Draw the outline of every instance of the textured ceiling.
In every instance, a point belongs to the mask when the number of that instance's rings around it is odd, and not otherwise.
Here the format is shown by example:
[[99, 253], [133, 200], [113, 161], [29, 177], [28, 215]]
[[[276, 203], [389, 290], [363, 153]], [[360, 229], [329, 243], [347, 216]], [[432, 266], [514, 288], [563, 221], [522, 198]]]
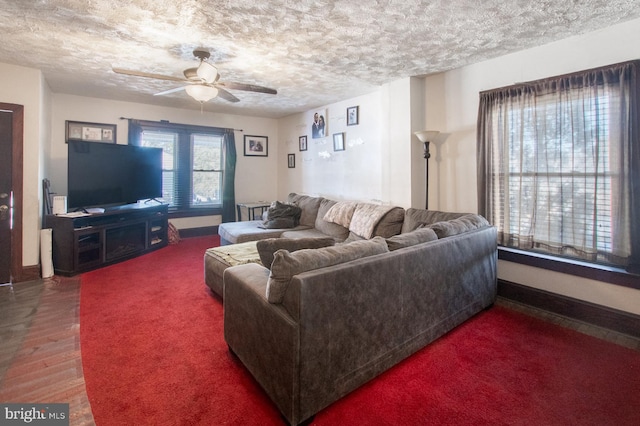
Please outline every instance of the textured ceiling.
[[218, 1], [190, 0], [0, 0], [0, 62], [41, 69], [53, 92], [152, 104], [199, 110], [201, 106], [182, 91], [163, 96], [152, 95], [175, 87], [180, 83], [114, 74], [111, 69], [115, 67], [181, 77], [183, 69], [198, 65], [191, 52], [197, 47], [207, 47], [224, 81], [255, 84], [278, 89], [277, 96], [232, 90], [241, 101], [233, 104], [217, 97], [204, 105], [204, 110], [270, 117], [281, 117], [370, 92], [379, 86], [401, 78], [440, 72], [640, 17], [640, 0], [431, 0], [371, 0], [240, 0]]

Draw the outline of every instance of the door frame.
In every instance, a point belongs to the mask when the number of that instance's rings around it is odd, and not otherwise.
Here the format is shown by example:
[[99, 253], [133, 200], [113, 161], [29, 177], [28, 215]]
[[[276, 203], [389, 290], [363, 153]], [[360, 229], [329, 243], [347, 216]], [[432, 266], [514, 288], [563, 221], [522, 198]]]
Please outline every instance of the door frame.
[[12, 113], [12, 178], [13, 204], [13, 227], [11, 231], [11, 262], [10, 270], [12, 278], [12, 282], [18, 282], [23, 281], [23, 203], [23, 141], [24, 109], [23, 105], [4, 103], [0, 103], [0, 110], [8, 111]]

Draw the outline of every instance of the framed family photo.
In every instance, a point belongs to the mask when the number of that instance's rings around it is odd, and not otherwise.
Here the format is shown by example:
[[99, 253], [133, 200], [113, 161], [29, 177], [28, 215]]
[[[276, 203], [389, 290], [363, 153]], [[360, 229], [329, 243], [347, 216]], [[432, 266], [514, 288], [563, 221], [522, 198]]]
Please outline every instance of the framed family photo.
[[71, 121], [67, 120], [65, 123], [65, 141], [67, 142], [71, 140], [78, 141], [112, 143], [116, 143], [116, 131], [117, 125], [113, 124], [107, 124]]
[[299, 151], [307, 151], [307, 137], [306, 135], [304, 136], [300, 136], [299, 139]]
[[312, 139], [320, 138], [328, 137], [328, 116], [326, 110], [321, 110], [315, 112], [313, 116], [313, 120], [311, 126]]
[[345, 149], [345, 145], [344, 141], [345, 137], [345, 133], [343, 132], [341, 133], [337, 133], [333, 134], [333, 143], [334, 151], [344, 151]]
[[244, 156], [249, 156], [268, 157], [268, 137], [264, 136], [244, 135]]
[[354, 106], [352, 107], [348, 107], [347, 110], [347, 126], [358, 125], [359, 123], [359, 106]]
[[293, 152], [292, 154], [288, 154], [288, 168], [295, 168], [295, 155]]

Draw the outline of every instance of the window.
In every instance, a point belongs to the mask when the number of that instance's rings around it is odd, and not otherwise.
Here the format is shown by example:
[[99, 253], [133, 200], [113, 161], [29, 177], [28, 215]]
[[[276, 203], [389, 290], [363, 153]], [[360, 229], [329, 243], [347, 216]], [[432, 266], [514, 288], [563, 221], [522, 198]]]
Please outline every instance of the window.
[[163, 148], [163, 198], [172, 211], [189, 211], [193, 213], [200, 211], [206, 211], [211, 214], [212, 209], [219, 209], [222, 205], [223, 159], [224, 129], [206, 128], [198, 126], [176, 125], [168, 123], [149, 123], [134, 126], [134, 132], [138, 132], [133, 140], [142, 146]]
[[221, 205], [222, 165], [222, 137], [203, 134], [194, 134], [192, 137], [192, 184], [193, 192], [192, 205]]
[[638, 115], [633, 96], [638, 96], [635, 85], [637, 62], [631, 62], [481, 93], [478, 123], [478, 153], [479, 211], [497, 227], [500, 245], [592, 262], [623, 267], [633, 265], [638, 255], [632, 235], [637, 235], [638, 207], [633, 195], [638, 189], [632, 173], [637, 173], [637, 158], [633, 160], [631, 145], [637, 146]]

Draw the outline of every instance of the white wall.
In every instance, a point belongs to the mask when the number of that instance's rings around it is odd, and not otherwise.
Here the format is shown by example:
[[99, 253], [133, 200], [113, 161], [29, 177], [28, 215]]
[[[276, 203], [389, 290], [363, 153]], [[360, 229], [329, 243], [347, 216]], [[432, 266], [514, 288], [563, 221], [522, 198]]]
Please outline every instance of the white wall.
[[[367, 95], [351, 99], [303, 113], [289, 116], [280, 120], [279, 127], [280, 138], [279, 143], [278, 174], [279, 178], [278, 197], [283, 201], [290, 192], [324, 196], [334, 199], [382, 201], [381, 164], [381, 147], [383, 136], [380, 131], [381, 127], [381, 104], [379, 91]], [[314, 112], [322, 111], [328, 119], [328, 135], [323, 138], [313, 139], [311, 133]], [[359, 124], [354, 126], [346, 126], [346, 108], [359, 105]], [[333, 134], [345, 132], [345, 151], [333, 151]], [[296, 155], [296, 168], [288, 168], [287, 156], [290, 152]], [[299, 151], [299, 137], [307, 135], [307, 151]]]
[[[476, 126], [479, 92], [484, 90], [600, 66], [640, 58], [640, 20], [635, 20], [581, 36], [575, 37], [469, 66], [441, 74], [427, 77], [425, 81], [427, 101], [426, 123], [445, 134], [440, 161], [436, 162], [441, 183], [437, 203], [438, 209], [457, 211], [477, 211], [476, 144]], [[500, 260], [498, 270], [499, 278], [634, 313], [640, 315], [640, 291], [618, 286], [506, 262]]]
[[[356, 200], [398, 205], [406, 208], [424, 204], [424, 196], [415, 200], [412, 180], [418, 175], [420, 182], [424, 183], [424, 162], [421, 154], [422, 146], [413, 135], [413, 131], [422, 130], [422, 116], [416, 117], [412, 110], [415, 102], [421, 110], [423, 102], [423, 83], [421, 79], [406, 78], [383, 86], [371, 93], [281, 119], [279, 124], [280, 146], [278, 199], [285, 199], [289, 191], [325, 197], [337, 200]], [[315, 111], [326, 111], [329, 118], [328, 137], [321, 139], [311, 139], [311, 125]], [[353, 106], [359, 106], [359, 125], [346, 126], [346, 109]], [[333, 152], [333, 133], [345, 132], [345, 151]], [[305, 135], [308, 140], [308, 151], [299, 152], [299, 137]], [[287, 167], [287, 156], [290, 152], [296, 154], [296, 166], [293, 170]], [[425, 192], [423, 186], [420, 195]]]
[[[278, 130], [276, 120], [272, 119], [203, 112], [192, 110], [176, 109], [151, 105], [123, 102], [61, 94], [54, 94], [52, 101], [52, 115], [51, 122], [52, 134], [48, 170], [53, 190], [60, 194], [66, 194], [67, 182], [67, 146], [65, 142], [65, 120], [117, 124], [117, 143], [127, 144], [128, 122], [119, 118], [121, 117], [155, 121], [166, 120], [177, 123], [240, 129], [244, 130], [235, 132], [237, 154], [236, 177], [236, 202], [276, 199], [277, 192]], [[245, 157], [243, 153], [244, 135], [253, 135], [268, 136], [268, 157]], [[179, 229], [218, 225], [220, 221], [220, 216], [192, 218], [170, 219]]]

